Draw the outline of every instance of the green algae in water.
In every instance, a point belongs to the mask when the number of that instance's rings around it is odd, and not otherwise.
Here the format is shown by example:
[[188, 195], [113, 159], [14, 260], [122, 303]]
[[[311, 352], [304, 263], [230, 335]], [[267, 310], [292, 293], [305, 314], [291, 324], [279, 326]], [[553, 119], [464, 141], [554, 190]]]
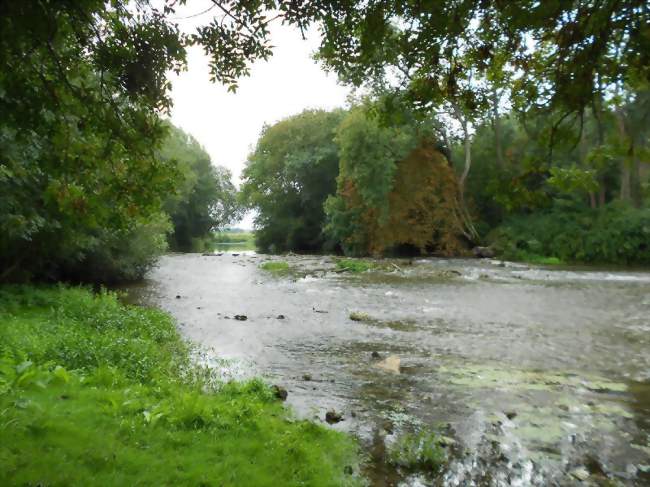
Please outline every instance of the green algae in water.
[[449, 377], [449, 381], [455, 385], [474, 388], [491, 388], [504, 389], [549, 391], [559, 388], [567, 387], [572, 388], [583, 388], [599, 392], [624, 392], [628, 389], [626, 384], [612, 381], [596, 376], [581, 376], [569, 373], [534, 371], [506, 368], [500, 368], [492, 366], [469, 365], [457, 367], [440, 367], [440, 372]]
[[[581, 376], [577, 374], [518, 369], [494, 366], [468, 365], [454, 368], [450, 367], [442, 367], [438, 370], [454, 386], [466, 388], [489, 389], [507, 394], [532, 393], [536, 395], [542, 394], [551, 405], [543, 407], [517, 402], [507, 406], [517, 413], [507, 428], [509, 433], [529, 444], [548, 445], [557, 445], [576, 432], [596, 432], [610, 434], [620, 430], [620, 421], [630, 420], [635, 416], [619, 402], [617, 396], [603, 395], [602, 400], [592, 401], [585, 405], [582, 393], [621, 392], [628, 390], [626, 384], [608, 380], [597, 376]], [[503, 415], [494, 414], [488, 419], [494, 423], [503, 421]]]
[[353, 321], [380, 328], [389, 328], [396, 331], [401, 331], [408, 332], [417, 331], [420, 327], [415, 322], [408, 320], [389, 320], [387, 321], [374, 318], [366, 313], [353, 311], [355, 312], [350, 312], [349, 319]]

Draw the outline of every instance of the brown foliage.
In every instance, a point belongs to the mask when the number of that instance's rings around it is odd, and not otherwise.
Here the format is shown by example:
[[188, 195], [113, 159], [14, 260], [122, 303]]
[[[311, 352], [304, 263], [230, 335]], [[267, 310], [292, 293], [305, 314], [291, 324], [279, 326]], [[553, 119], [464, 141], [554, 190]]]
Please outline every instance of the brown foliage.
[[[380, 255], [387, 249], [403, 244], [411, 244], [422, 252], [429, 251], [446, 255], [457, 255], [463, 253], [462, 228], [459, 222], [458, 185], [456, 175], [443, 154], [438, 151], [432, 141], [424, 141], [402, 161], [398, 163], [392, 190], [388, 195], [389, 205], [388, 218], [382, 220], [377, 209], [371, 208], [363, 208], [358, 223], [365, 231], [364, 237], [367, 253], [374, 255]], [[344, 188], [341, 194], [349, 208], [362, 206], [362, 202], [352, 180], [344, 182]]]

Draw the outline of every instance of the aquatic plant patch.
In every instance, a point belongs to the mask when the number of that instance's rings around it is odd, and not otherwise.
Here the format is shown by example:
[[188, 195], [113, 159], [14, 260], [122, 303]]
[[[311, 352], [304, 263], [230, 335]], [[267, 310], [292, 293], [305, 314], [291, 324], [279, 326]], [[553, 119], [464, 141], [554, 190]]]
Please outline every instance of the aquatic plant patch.
[[431, 475], [439, 471], [447, 459], [447, 455], [444, 447], [445, 443], [445, 439], [440, 435], [433, 431], [425, 429], [416, 432], [402, 433], [388, 448], [389, 462], [408, 471], [420, 471], [425, 472]]
[[416, 331], [419, 329], [418, 324], [411, 320], [383, 320], [375, 318], [366, 313], [354, 311], [349, 314], [349, 319], [356, 322], [364, 323], [364, 324], [381, 328], [389, 328], [396, 331], [403, 331], [407, 332]]
[[337, 269], [344, 271], [355, 273], [365, 272], [369, 270], [377, 268], [377, 264], [371, 261], [362, 259], [341, 259], [336, 262]]
[[287, 261], [268, 261], [261, 264], [260, 268], [266, 271], [274, 273], [285, 273], [289, 271], [290, 267]]

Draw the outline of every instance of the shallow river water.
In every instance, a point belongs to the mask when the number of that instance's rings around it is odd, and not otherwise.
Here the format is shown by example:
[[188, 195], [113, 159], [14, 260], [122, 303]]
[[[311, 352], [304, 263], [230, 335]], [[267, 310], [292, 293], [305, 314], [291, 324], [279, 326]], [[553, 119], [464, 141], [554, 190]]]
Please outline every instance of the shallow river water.
[[[174, 314], [185, 337], [211, 350], [207, 360], [235, 379], [259, 373], [288, 390], [288, 402], [298, 416], [323, 420], [326, 410], [342, 411], [344, 420], [330, 427], [357, 434], [370, 456], [364, 473], [374, 486], [395, 485], [650, 485], [650, 272], [544, 268], [486, 260], [400, 259], [382, 262], [382, 269], [358, 274], [336, 272], [335, 258], [324, 256], [268, 256], [247, 252], [236, 255], [229, 252], [219, 256], [188, 254], [165, 256], [142, 285], [128, 289], [132, 300], [157, 305]], [[403, 432], [431, 428], [447, 437], [448, 463], [435, 477], [419, 471], [398, 471], [385, 460], [386, 450]], [[258, 268], [262, 262], [281, 259], [290, 263], [291, 272], [278, 276]], [[245, 322], [234, 319], [235, 315], [246, 315]]]

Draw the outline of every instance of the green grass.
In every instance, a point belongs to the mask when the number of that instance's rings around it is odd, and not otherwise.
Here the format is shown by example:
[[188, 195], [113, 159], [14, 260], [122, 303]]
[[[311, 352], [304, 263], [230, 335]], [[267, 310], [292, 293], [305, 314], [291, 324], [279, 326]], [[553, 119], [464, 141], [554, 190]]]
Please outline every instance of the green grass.
[[336, 262], [337, 269], [341, 270], [355, 273], [359, 273], [364, 272], [377, 267], [375, 263], [371, 261], [360, 259], [341, 259]]
[[212, 245], [211, 243], [212, 250], [221, 251], [233, 251], [254, 250], [256, 249], [254, 232], [227, 232], [222, 232], [214, 233], [212, 237]]
[[544, 256], [526, 252], [522, 251], [518, 252], [512, 256], [514, 260], [531, 264], [538, 265], [565, 265], [565, 262], [558, 258], [553, 256]]
[[285, 273], [289, 271], [289, 264], [285, 261], [268, 261], [261, 264], [260, 267], [263, 270], [275, 273]]
[[253, 232], [229, 232], [217, 232], [213, 234], [213, 241], [216, 243], [241, 243], [254, 242], [255, 236]]
[[219, 384], [210, 372], [191, 364], [188, 347], [180, 338], [170, 317], [161, 311], [121, 305], [114, 294], [93, 295], [85, 289], [57, 288], [0, 287], [0, 480], [0, 485], [46, 485], [50, 486], [123, 485], [255, 486], [276, 485], [356, 485], [359, 479], [344, 472], [346, 465], [357, 467], [357, 444], [349, 437], [310, 422], [294, 420], [265, 383], [257, 380], [241, 383]]

